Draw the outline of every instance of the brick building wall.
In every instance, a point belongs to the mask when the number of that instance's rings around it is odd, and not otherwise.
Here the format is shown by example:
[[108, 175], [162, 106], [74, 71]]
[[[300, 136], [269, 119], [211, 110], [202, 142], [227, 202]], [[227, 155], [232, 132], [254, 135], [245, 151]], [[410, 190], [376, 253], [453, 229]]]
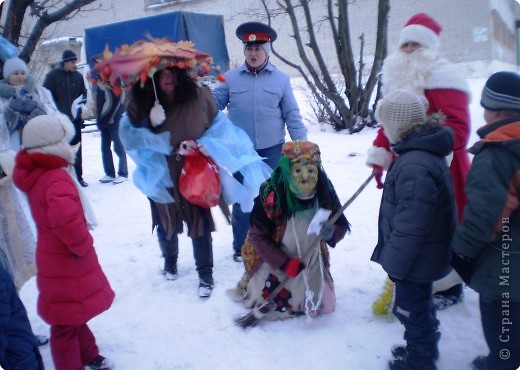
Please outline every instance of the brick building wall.
[[[392, 0], [388, 31], [388, 51], [394, 50], [399, 36], [399, 32], [411, 15], [418, 12], [427, 12], [437, 19], [442, 26], [440, 54], [463, 66], [468, 76], [478, 73], [490, 73], [496, 67], [514, 69], [517, 64], [517, 43], [515, 35], [515, 22], [519, 6], [514, 0]], [[223, 15], [225, 20], [226, 40], [232, 68], [243, 62], [243, 50], [241, 44], [234, 34], [236, 27], [241, 23], [247, 21], [266, 21], [260, 0], [102, 0], [90, 5], [88, 12], [81, 12], [69, 21], [51, 25], [44, 36], [49, 39], [65, 36], [82, 37], [85, 28], [161, 13], [180, 10]], [[364, 60], [367, 65], [371, 65], [374, 51], [377, 15], [377, 0], [359, 0], [354, 2], [349, 2], [349, 18], [356, 65], [358, 64], [360, 45], [359, 37], [362, 33], [365, 39]], [[275, 50], [292, 61], [299, 62], [296, 46], [291, 36], [293, 32], [288, 16], [281, 16], [273, 19], [273, 25], [279, 36], [273, 45]], [[337, 64], [333, 42], [328, 25], [328, 21], [323, 21], [316, 29], [322, 55], [330, 65]], [[314, 22], [321, 21], [326, 14], [326, 0], [315, 0], [310, 2]], [[297, 75], [296, 71], [273, 56], [272, 61], [279, 68], [292, 75]]]

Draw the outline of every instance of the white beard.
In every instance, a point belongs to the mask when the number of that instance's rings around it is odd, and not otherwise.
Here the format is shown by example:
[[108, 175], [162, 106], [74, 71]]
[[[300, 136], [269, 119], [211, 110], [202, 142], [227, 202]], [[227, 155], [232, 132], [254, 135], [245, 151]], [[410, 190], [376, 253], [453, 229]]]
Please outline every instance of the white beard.
[[382, 89], [383, 97], [391, 91], [399, 89], [403, 89], [414, 92], [419, 95], [424, 95], [425, 85], [432, 71], [436, 58], [428, 49], [420, 49], [412, 53], [407, 53], [399, 50], [387, 57], [384, 62], [382, 69]]

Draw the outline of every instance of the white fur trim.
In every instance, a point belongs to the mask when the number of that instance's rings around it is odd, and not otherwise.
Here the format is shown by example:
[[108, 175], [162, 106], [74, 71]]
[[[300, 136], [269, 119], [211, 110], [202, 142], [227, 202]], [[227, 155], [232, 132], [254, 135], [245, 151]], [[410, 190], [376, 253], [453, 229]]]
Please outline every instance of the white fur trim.
[[448, 275], [441, 279], [433, 282], [432, 290], [432, 294], [435, 294], [437, 292], [443, 291], [448, 289], [458, 284], [463, 283], [463, 281], [459, 274], [454, 270], [451, 270], [451, 271]]
[[425, 83], [424, 89], [428, 90], [439, 89], [452, 89], [462, 91], [467, 94], [471, 102], [471, 91], [467, 81], [456, 65], [445, 59], [440, 59], [435, 61], [434, 65], [432, 66], [431, 73]]
[[399, 47], [408, 42], [414, 42], [418, 43], [427, 48], [433, 51], [437, 52], [440, 46], [440, 38], [434, 31], [427, 27], [420, 25], [416, 24], [412, 24], [403, 28], [400, 33], [399, 43]]
[[1, 152], [0, 155], [0, 167], [6, 175], [9, 179], [12, 175], [13, 170], [15, 162], [15, 152], [11, 150], [7, 150], [9, 151]]
[[384, 169], [387, 170], [392, 162], [393, 156], [391, 152], [382, 147], [373, 146], [367, 150], [367, 157], [366, 162], [367, 166], [375, 165], [380, 166]]
[[85, 218], [87, 222], [88, 229], [92, 230], [98, 225], [97, 220], [89, 200], [85, 192], [79, 184], [74, 170], [72, 165], [67, 166], [69, 167], [63, 169], [71, 178], [75, 186], [79, 196], [82, 206]]

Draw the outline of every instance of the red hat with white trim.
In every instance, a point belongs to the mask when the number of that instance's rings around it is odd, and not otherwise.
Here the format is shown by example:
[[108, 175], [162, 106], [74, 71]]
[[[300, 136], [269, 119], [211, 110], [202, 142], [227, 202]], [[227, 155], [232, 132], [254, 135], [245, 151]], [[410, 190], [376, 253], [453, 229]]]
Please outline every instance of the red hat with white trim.
[[431, 50], [437, 52], [440, 45], [440, 35], [442, 28], [432, 17], [425, 13], [419, 13], [412, 16], [401, 31], [399, 41], [399, 47], [408, 42], [413, 42], [421, 44], [422, 46]]

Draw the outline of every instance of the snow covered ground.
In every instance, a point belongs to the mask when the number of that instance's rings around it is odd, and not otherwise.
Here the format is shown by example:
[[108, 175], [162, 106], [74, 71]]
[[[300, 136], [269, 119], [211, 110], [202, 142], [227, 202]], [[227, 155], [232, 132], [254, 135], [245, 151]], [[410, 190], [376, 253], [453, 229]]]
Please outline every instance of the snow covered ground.
[[[216, 285], [210, 300], [201, 300], [197, 295], [198, 278], [195, 269], [190, 240], [184, 235], [180, 236], [179, 277], [178, 281], [166, 281], [161, 274], [162, 259], [156, 237], [152, 235], [148, 200], [129, 181], [120, 185], [102, 184], [97, 181], [104, 175], [101, 164], [100, 139], [98, 132], [83, 135], [84, 178], [91, 185], [86, 188], [100, 225], [92, 232], [100, 262], [117, 296], [111, 309], [89, 322], [103, 355], [112, 359], [119, 370], [230, 369], [328, 369], [369, 370], [386, 369], [392, 345], [403, 343], [403, 328], [398, 321], [390, 321], [372, 316], [371, 306], [382, 290], [386, 275], [380, 266], [369, 260], [377, 239], [377, 217], [381, 193], [372, 182], [347, 210], [346, 215], [352, 225], [352, 232], [331, 251], [332, 275], [334, 279], [337, 298], [336, 311], [330, 315], [311, 319], [303, 317], [283, 322], [262, 322], [256, 327], [244, 330], [234, 324], [234, 318], [247, 312], [241, 305], [230, 300], [224, 291], [233, 287], [242, 275], [243, 267], [232, 260], [232, 231], [217, 208], [212, 210], [218, 226], [214, 235], [214, 276]], [[355, 135], [322, 131], [309, 123], [309, 139], [320, 145], [324, 167], [333, 182], [342, 202], [346, 201], [371, 172], [364, 164], [366, 152], [375, 135], [375, 129], [366, 129]], [[466, 287], [464, 303], [438, 313], [441, 332], [439, 370], [469, 369], [473, 358], [488, 351], [481, 330], [477, 294]], [[49, 335], [49, 328], [36, 313], [37, 288], [33, 277], [23, 288], [21, 293], [35, 333]], [[484, 79], [470, 81], [474, 94], [471, 108], [473, 131], [483, 125], [482, 110], [478, 104]], [[41, 351], [47, 369], [54, 369], [48, 344]], [[304, 109], [308, 103], [301, 98], [300, 105]], [[471, 143], [478, 139], [473, 133]], [[130, 159], [130, 169], [136, 167]]]

